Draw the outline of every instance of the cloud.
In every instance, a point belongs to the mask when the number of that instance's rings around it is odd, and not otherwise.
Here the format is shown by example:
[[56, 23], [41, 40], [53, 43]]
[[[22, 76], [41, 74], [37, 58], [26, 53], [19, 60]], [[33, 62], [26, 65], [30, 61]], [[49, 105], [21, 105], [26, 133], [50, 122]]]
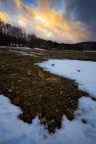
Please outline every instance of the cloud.
[[22, 8], [22, 4], [21, 0], [15, 0], [16, 5], [19, 9]]
[[43, 12], [40, 11], [36, 13], [35, 21], [39, 22], [38, 23], [38, 25], [35, 25], [36, 32], [38, 35], [38, 30], [42, 37], [42, 33], [44, 35], [46, 39], [52, 38], [50, 39], [55, 40], [61, 42], [72, 42], [72, 43], [81, 40], [79, 41], [84, 40], [86, 40], [88, 35], [89, 35], [87, 31], [86, 32], [86, 28], [79, 22], [75, 22], [75, 23], [69, 21], [66, 17], [66, 16], [62, 15], [64, 16], [58, 14], [54, 11], [52, 10], [50, 10], [46, 12], [46, 16]]
[[19, 15], [18, 18], [18, 24], [22, 26], [24, 28], [28, 27], [26, 26], [30, 24], [29, 23], [28, 19], [26, 19], [23, 15]]
[[[55, 9], [56, 2], [59, 0], [38, 0], [38, 7], [34, 8], [30, 7], [29, 6], [24, 4], [23, 1], [19, 0], [10, 0], [10, 2], [7, 0], [5, 5], [5, 0], [2, 0], [2, 3], [3, 9], [7, 9], [6, 10], [9, 14], [11, 18], [11, 22], [13, 18], [12, 19], [13, 14], [15, 18], [17, 23], [18, 24], [24, 28], [25, 28], [27, 32], [32, 32], [36, 34], [37, 36], [45, 39], [49, 39], [54, 41], [63, 42], [76, 43], [74, 42], [87, 41], [91, 37], [91, 33], [89, 33], [88, 28], [88, 26], [83, 22], [78, 19], [77, 18], [74, 22], [70, 17], [70, 13], [67, 13], [64, 11], [57, 12]], [[66, 8], [67, 10], [68, 5], [67, 1], [65, 0]], [[9, 4], [10, 3], [14, 4], [10, 7], [11, 4]], [[14, 24], [14, 21], [10, 23]], [[71, 7], [70, 10], [71, 12]], [[8, 3], [8, 5], [6, 4]]]
[[9, 15], [6, 13], [4, 13], [0, 12], [0, 20], [4, 22], [5, 23], [7, 23], [9, 20]]
[[94, 40], [96, 40], [96, 0], [64, 0], [65, 7], [67, 16], [71, 19], [73, 19], [75, 21], [79, 21], [84, 24], [88, 27], [88, 31], [90, 31], [91, 35], [90, 39], [91, 38]]
[[39, 8], [40, 6], [41, 10], [47, 9], [46, 10], [54, 7], [55, 2], [56, 0], [51, 1], [53, 0], [38, 0]]

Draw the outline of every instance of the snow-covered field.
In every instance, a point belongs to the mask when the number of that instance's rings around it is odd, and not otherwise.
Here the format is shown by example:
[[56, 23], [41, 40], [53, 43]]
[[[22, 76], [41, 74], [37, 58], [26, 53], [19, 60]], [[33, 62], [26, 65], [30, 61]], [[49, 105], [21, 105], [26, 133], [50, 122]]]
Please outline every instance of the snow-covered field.
[[5, 48], [12, 49], [16, 50], [14, 49], [23, 50], [30, 50], [32, 49], [28, 47], [24, 47], [14, 46], [15, 47], [7, 46], [0, 46], [0, 48]]
[[23, 47], [17, 46], [0, 46], [0, 48], [6, 48], [16, 50], [20, 50], [24, 51], [25, 50], [29, 50], [34, 49], [32, 50], [38, 51], [40, 50], [41, 51], [45, 49], [37, 48], [33, 47], [35, 48], [25, 47], [21, 46]]
[[[67, 116], [63, 116], [62, 125], [62, 126], [60, 130], [56, 130], [56, 133], [52, 135], [47, 134], [49, 133], [44, 128], [44, 126], [40, 125], [40, 123], [37, 116], [34, 120], [31, 125], [29, 125], [25, 123], [18, 119], [17, 118], [18, 114], [22, 112], [21, 111], [18, 107], [12, 105], [9, 100], [5, 97], [4, 96], [0, 96], [0, 144], [95, 144], [96, 142], [96, 102], [91, 99], [91, 97], [83, 97], [79, 99], [77, 112], [76, 110], [75, 114], [75, 118], [73, 121], [69, 121], [66, 117]], [[79, 61], [71, 60], [48, 60], [50, 61], [43, 62], [39, 64], [38, 65], [42, 67], [46, 70], [64, 77], [67, 77], [71, 79], [75, 79], [79, 84], [79, 88], [84, 90], [90, 94], [90, 96], [96, 97], [96, 77], [95, 79], [96, 73], [96, 62]], [[81, 120], [85, 120], [88, 124], [83, 124]]]

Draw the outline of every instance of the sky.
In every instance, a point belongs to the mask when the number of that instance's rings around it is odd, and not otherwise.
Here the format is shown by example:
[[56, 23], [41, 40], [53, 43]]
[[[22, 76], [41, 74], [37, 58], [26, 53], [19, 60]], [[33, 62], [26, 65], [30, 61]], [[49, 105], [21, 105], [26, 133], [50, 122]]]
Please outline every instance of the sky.
[[56, 41], [60, 43], [74, 43], [86, 41], [95, 41], [96, 39], [96, 0], [0, 0], [0, 19], [6, 23], [10, 23], [10, 24], [22, 27], [28, 33], [34, 33], [38, 37], [49, 40]]

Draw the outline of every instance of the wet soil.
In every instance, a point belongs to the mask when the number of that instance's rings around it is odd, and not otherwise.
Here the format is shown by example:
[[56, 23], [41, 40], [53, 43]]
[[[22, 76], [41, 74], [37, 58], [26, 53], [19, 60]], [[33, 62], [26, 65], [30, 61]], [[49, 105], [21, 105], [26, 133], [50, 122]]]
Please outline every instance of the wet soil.
[[79, 52], [57, 51], [30, 51], [28, 52], [35, 55], [33, 55], [27, 56], [29, 55], [21, 55], [8, 50], [8, 49], [1, 48], [0, 51], [0, 92], [9, 98], [13, 104], [18, 106], [21, 107], [23, 113], [19, 115], [19, 118], [26, 122], [31, 124], [33, 119], [38, 115], [39, 118], [41, 123], [46, 125], [46, 129], [47, 128], [49, 132], [55, 132], [56, 128], [60, 128], [61, 126], [62, 116], [65, 115], [71, 121], [74, 117], [74, 112], [77, 108], [78, 100], [81, 96], [87, 96], [88, 94], [82, 91], [78, 90], [78, 85], [72, 80], [68, 79], [49, 73], [45, 71], [41, 68], [33, 64], [47, 60], [50, 58], [60, 59], [63, 58], [73, 59], [88, 60], [96, 61], [96, 53]]

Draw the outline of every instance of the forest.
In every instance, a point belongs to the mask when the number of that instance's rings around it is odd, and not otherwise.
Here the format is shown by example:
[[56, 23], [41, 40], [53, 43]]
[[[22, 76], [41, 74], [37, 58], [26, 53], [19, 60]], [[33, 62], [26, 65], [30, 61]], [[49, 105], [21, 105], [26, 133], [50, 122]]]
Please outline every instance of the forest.
[[86, 50], [96, 50], [96, 42], [84, 42], [73, 44], [67, 44], [54, 42], [50, 40], [45, 40], [41, 38], [38, 38], [34, 33], [30, 34], [27, 34], [21, 27], [13, 26], [10, 24], [6, 23], [6, 24], [0, 20], [0, 45], [3, 46], [10, 46], [15, 47], [17, 46], [22, 47], [26, 47], [35, 48], [33, 47], [39, 48], [53, 50], [77, 50], [81, 51]]

